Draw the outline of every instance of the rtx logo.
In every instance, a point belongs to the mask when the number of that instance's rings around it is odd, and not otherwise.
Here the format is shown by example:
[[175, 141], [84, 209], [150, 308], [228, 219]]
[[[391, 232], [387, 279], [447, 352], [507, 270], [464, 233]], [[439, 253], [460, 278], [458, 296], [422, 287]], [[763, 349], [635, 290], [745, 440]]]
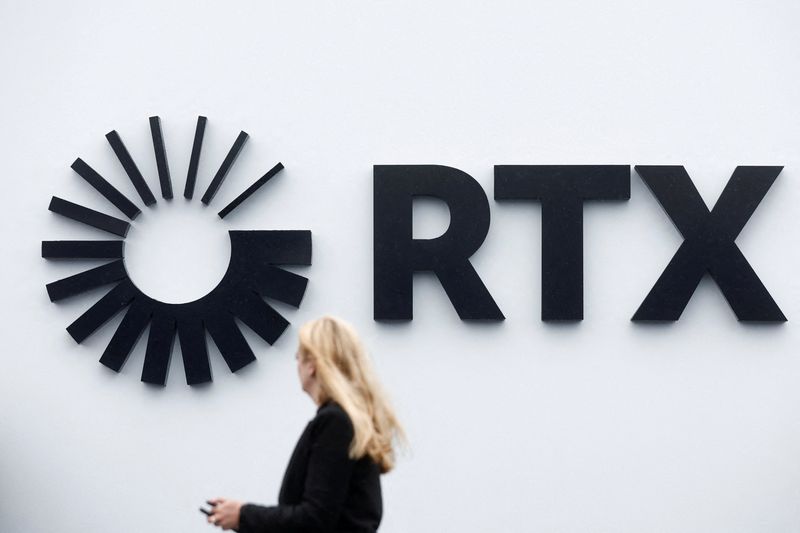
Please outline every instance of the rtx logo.
[[[264, 299], [270, 298], [298, 307], [306, 290], [307, 279], [281, 267], [311, 264], [311, 231], [229, 230], [231, 258], [222, 280], [204, 296], [184, 303], [165, 303], [145, 293], [132, 281], [125, 263], [125, 239], [132, 223], [54, 196], [49, 208], [54, 213], [118, 237], [114, 240], [42, 241], [42, 256], [48, 259], [102, 260], [104, 264], [46, 285], [50, 300], [57, 301], [109, 284], [112, 288], [66, 328], [79, 344], [120, 311], [125, 313], [99, 361], [118, 372], [147, 326], [149, 330], [141, 380], [150, 383], [165, 385], [175, 336], [180, 342], [187, 383], [194, 385], [212, 381], [205, 332], [209, 334], [232, 372], [256, 360], [237, 323], [236, 318], [272, 345], [290, 323]], [[479, 182], [456, 168], [434, 165], [375, 165], [374, 170], [374, 320], [411, 320], [413, 316], [413, 274], [422, 270], [435, 273], [459, 316], [465, 320], [501, 320], [505, 317], [469, 260], [486, 238], [490, 222], [490, 204]], [[685, 239], [631, 319], [635, 321], [677, 321], [705, 273], [711, 276], [740, 321], [786, 322], [782, 312], [734, 242], [782, 169], [776, 166], [738, 166], [712, 209], [708, 209], [683, 166], [635, 166], [636, 170]], [[594, 201], [625, 201], [630, 199], [630, 165], [500, 165], [495, 167], [494, 200], [541, 203], [542, 219], [542, 321], [574, 321], [583, 319], [583, 204]], [[451, 224], [443, 234], [430, 240], [412, 238], [412, 208], [414, 196], [434, 196], [448, 204]], [[130, 221], [143, 213], [139, 207], [79, 157], [72, 165], [74, 172]], [[105, 135], [121, 166], [145, 206], [153, 207], [157, 200], [116, 130]], [[151, 116], [149, 124], [161, 196], [166, 200], [173, 199], [172, 183], [160, 118]], [[210, 205], [249, 137], [241, 131], [200, 198], [204, 205]], [[198, 117], [183, 195], [193, 199], [207, 118]], [[217, 213], [222, 221], [284, 168], [279, 162]]]
[[[481, 186], [471, 176], [455, 168], [432, 165], [378, 165], [374, 167], [374, 319], [379, 320], [412, 320], [414, 271], [434, 271], [461, 320], [503, 320], [504, 316], [469, 260], [486, 238], [490, 222], [489, 202]], [[685, 240], [632, 317], [634, 321], [677, 321], [706, 272], [713, 278], [740, 321], [786, 322], [786, 318], [736, 244], [735, 240], [783, 168], [776, 166], [738, 166], [712, 210], [708, 209], [683, 166], [635, 166], [636, 171], [650, 189]], [[625, 201], [630, 199], [630, 165], [529, 165], [513, 166], [495, 165], [494, 182], [495, 200], [540, 202], [542, 215], [542, 321], [583, 320], [583, 203], [588, 201], [609, 200]], [[412, 203], [414, 196], [431, 196], [443, 200], [450, 209], [450, 226], [441, 236], [431, 239], [412, 238]]]

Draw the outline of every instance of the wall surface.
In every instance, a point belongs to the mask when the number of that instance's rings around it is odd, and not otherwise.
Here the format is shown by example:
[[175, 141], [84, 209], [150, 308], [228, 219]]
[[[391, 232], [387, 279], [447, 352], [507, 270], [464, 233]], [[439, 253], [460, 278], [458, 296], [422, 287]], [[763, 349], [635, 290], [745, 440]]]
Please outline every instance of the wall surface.
[[[196, 507], [216, 495], [274, 504], [290, 452], [316, 407], [298, 386], [294, 357], [298, 325], [325, 313], [341, 315], [359, 330], [412, 441], [394, 472], [383, 477], [385, 533], [531, 531], [566, 532], [787, 532], [800, 530], [800, 277], [800, 108], [797, 101], [800, 78], [800, 4], [791, 1], [455, 2], [160, 2], [3, 2], [0, 8], [0, 148], [3, 176], [2, 348], [0, 379], [0, 529], [7, 532], [210, 531]], [[126, 253], [132, 277], [147, 292], [175, 301], [199, 296], [219, 279], [228, 259], [227, 229], [311, 229], [314, 265], [293, 270], [311, 279], [301, 309], [275, 305], [293, 324], [273, 347], [246, 330], [259, 361], [233, 375], [210, 343], [214, 382], [211, 386], [187, 387], [177, 343], [165, 389], [139, 382], [145, 343], [140, 341], [119, 375], [97, 362], [121, 317], [117, 316], [80, 346], [63, 329], [107, 289], [51, 304], [43, 286], [91, 264], [43, 260], [39, 250], [42, 239], [103, 238], [102, 234], [46, 211], [52, 194], [113, 214], [113, 209], [68, 167], [79, 156], [142, 205], [103, 136], [117, 129], [155, 191], [158, 182], [146, 117], [161, 116], [177, 199], [146, 210], [133, 224]], [[677, 324], [640, 325], [629, 320], [683, 239], [639, 177], [632, 172], [631, 201], [587, 204], [584, 215], [585, 321], [563, 325], [540, 321], [540, 205], [492, 201], [494, 164], [684, 164], [707, 204], [712, 206], [737, 164], [786, 166], [736, 242], [790, 321], [779, 325], [739, 324], [714, 281], [706, 276]], [[433, 275], [415, 278], [415, 318], [411, 323], [383, 324], [372, 320], [372, 164], [447, 164], [471, 174], [488, 192], [492, 218], [489, 236], [471, 260], [507, 318], [494, 324], [462, 323]], [[241, 128], [252, 136], [211, 209], [180, 197], [198, 114], [209, 117], [197, 188], [203, 191]], [[224, 222], [214, 218], [217, 210], [278, 160], [287, 168]], [[415, 204], [415, 235], [432, 238], [446, 229], [448, 209], [431, 199]]]

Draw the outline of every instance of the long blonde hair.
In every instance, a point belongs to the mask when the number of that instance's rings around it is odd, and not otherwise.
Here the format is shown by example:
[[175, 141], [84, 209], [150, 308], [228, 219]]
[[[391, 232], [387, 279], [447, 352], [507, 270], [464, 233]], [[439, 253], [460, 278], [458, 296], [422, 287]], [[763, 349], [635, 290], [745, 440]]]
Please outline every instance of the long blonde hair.
[[305, 324], [299, 330], [300, 355], [305, 359], [313, 361], [321, 390], [322, 402], [331, 399], [338, 403], [350, 417], [354, 430], [354, 436], [349, 448], [349, 457], [356, 460], [368, 454], [380, 468], [381, 473], [388, 473], [395, 465], [394, 439], [407, 443], [404, 430], [398, 421], [374, 372], [371, 363], [354, 329], [343, 320], [330, 316], [324, 316]]

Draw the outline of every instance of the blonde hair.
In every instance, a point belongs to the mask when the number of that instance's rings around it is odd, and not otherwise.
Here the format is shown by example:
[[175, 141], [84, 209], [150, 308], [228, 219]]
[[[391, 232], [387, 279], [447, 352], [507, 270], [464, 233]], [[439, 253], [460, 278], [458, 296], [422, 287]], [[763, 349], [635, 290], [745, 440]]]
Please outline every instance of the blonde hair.
[[340, 405], [349, 416], [354, 429], [354, 436], [349, 448], [349, 457], [356, 460], [368, 454], [380, 468], [381, 473], [388, 473], [395, 465], [395, 451], [393, 445], [395, 438], [407, 444], [405, 433], [388, 401], [387, 397], [376, 377], [369, 359], [354, 329], [344, 321], [331, 316], [325, 316], [304, 324], [299, 331], [300, 354], [304, 359], [313, 361], [321, 390], [322, 402], [331, 399]]

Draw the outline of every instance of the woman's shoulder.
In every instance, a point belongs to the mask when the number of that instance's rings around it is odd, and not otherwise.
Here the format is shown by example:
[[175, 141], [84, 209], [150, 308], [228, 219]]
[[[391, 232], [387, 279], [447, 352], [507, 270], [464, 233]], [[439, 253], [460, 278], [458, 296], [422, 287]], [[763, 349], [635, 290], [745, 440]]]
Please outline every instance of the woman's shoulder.
[[326, 418], [349, 418], [348, 414], [340, 404], [333, 399], [329, 399], [318, 406], [317, 413], [317, 418], [321, 417]]
[[348, 414], [335, 400], [328, 400], [319, 406], [316, 417], [314, 419], [315, 425], [320, 426], [329, 426], [346, 430], [352, 432], [352, 423]]

